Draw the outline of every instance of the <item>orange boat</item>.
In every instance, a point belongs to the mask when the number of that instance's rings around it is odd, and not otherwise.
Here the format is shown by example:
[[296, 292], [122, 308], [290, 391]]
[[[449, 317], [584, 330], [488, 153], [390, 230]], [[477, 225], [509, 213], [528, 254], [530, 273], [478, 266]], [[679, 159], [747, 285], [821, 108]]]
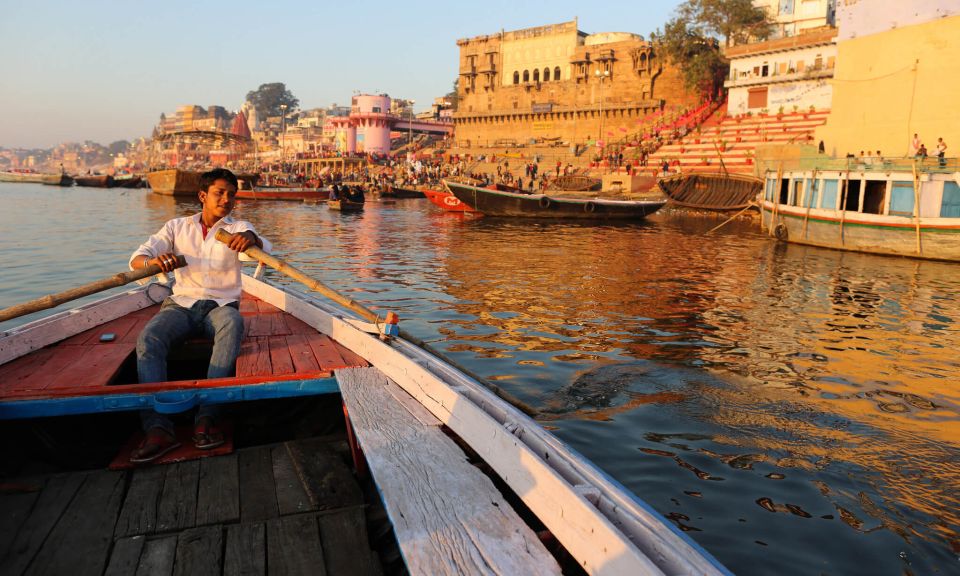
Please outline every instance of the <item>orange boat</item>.
[[428, 199], [435, 205], [446, 211], [463, 212], [477, 212], [466, 204], [462, 202], [451, 193], [445, 190], [444, 191], [428, 189], [425, 188], [421, 190]]

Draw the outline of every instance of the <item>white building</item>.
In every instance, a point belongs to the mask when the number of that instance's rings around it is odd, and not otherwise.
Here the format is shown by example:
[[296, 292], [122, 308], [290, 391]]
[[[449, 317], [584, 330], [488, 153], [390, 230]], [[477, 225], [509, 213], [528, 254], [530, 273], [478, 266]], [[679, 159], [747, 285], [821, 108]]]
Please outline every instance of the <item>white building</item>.
[[769, 39], [774, 39], [798, 35], [810, 30], [827, 26], [835, 26], [836, 0], [753, 0], [754, 6], [765, 8], [775, 21], [775, 30]]

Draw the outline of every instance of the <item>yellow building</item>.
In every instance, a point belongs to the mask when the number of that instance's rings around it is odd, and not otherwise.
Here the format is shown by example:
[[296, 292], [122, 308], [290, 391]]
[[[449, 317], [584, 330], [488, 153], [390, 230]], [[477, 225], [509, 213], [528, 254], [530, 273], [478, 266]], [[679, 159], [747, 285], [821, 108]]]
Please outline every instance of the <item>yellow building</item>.
[[855, 0], [839, 3], [838, 10], [837, 66], [834, 72], [832, 112], [826, 124], [817, 130], [816, 139], [824, 141], [827, 154], [840, 156], [865, 150], [889, 156], [905, 156], [914, 154], [911, 144], [914, 133], [918, 134], [931, 155], [935, 155], [937, 139], [942, 137], [948, 145], [947, 156], [960, 155], [960, 107], [956, 101], [960, 91], [960, 61], [955, 56], [960, 53], [960, 7], [955, 0], [928, 0], [924, 2], [891, 2], [884, 0]]
[[684, 89], [680, 71], [667, 62], [656, 45], [635, 34], [618, 32], [587, 34], [577, 29], [577, 20], [567, 22], [459, 40], [460, 60], [457, 112], [453, 115], [457, 142], [462, 146], [500, 146], [526, 143], [530, 140], [563, 141], [569, 143], [589, 143], [598, 140], [614, 142], [638, 131], [642, 117], [665, 108], [680, 107], [695, 103], [700, 96]]

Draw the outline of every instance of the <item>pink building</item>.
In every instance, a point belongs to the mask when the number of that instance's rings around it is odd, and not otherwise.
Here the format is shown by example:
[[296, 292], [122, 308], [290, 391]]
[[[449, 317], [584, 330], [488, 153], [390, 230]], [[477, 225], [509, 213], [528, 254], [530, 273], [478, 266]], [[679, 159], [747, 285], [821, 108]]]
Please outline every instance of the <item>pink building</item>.
[[403, 119], [396, 114], [391, 113], [391, 97], [384, 95], [362, 95], [353, 96], [350, 116], [329, 118], [329, 122], [337, 128], [335, 138], [337, 149], [346, 153], [360, 152], [386, 154], [391, 151], [391, 129], [442, 134], [446, 134], [452, 131], [452, 126], [441, 123], [419, 120]]

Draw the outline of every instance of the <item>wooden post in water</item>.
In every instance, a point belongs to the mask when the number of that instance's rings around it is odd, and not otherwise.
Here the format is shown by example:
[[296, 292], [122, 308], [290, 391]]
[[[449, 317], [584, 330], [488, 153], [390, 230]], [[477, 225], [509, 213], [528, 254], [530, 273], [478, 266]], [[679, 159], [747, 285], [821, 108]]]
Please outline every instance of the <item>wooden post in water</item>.
[[[807, 204], [807, 208], [804, 219], [801, 237], [806, 240], [807, 234], [807, 227], [811, 209], [812, 207], [812, 203], [805, 196], [804, 200]], [[816, 187], [817, 169], [814, 169], [811, 180], [811, 183], [814, 188]]]
[[849, 184], [849, 166], [844, 175], [843, 184], [841, 188], [840, 208], [841, 212], [840, 227], [840, 244], [845, 245], [844, 236], [844, 227], [846, 208], [845, 209], [846, 200]]
[[[119, 273], [113, 276], [61, 292], [45, 296], [17, 305], [0, 310], [0, 322], [23, 316], [35, 312], [55, 307], [67, 302], [112, 288], [122, 286], [131, 282], [162, 273], [162, 269], [157, 265], [152, 265], [145, 268]], [[178, 255], [175, 268], [186, 266], [185, 257]]]

